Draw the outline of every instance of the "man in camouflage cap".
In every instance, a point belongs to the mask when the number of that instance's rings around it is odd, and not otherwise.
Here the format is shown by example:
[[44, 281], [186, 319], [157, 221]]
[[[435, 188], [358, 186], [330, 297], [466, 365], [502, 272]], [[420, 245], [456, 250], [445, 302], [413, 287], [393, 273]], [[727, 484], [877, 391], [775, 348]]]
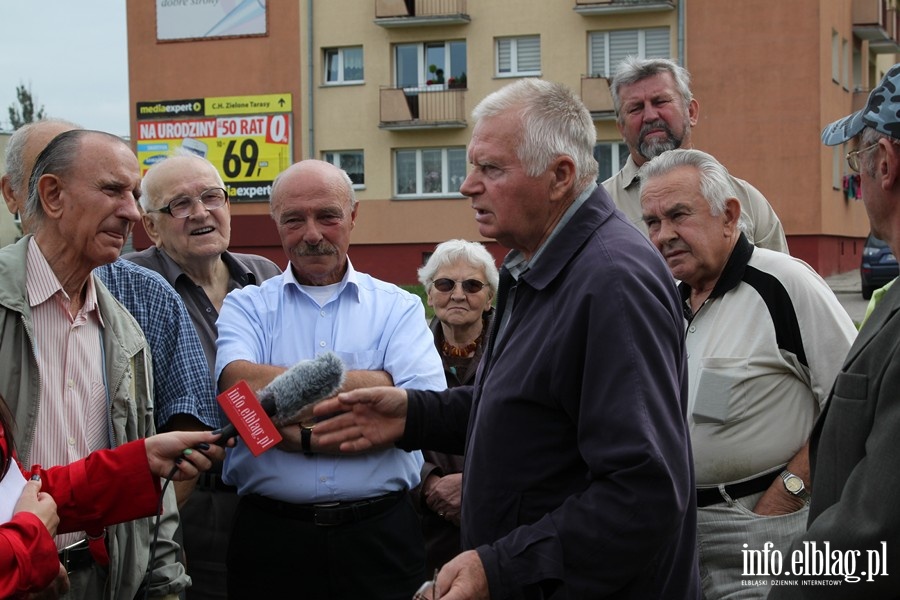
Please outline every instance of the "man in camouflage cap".
[[[900, 450], [900, 286], [892, 286], [862, 328], [836, 378], [826, 407], [811, 435], [811, 475], [814, 485], [807, 532], [795, 540], [785, 559], [785, 570], [821, 582], [829, 578], [839, 585], [774, 586], [768, 598], [867, 598], [900, 598]], [[871, 94], [864, 109], [827, 126], [821, 135], [825, 144], [833, 146], [851, 141], [855, 149], [846, 155], [851, 169], [859, 172], [862, 195], [874, 234], [887, 242], [897, 256], [900, 252], [900, 64], [894, 65]], [[833, 577], [823, 576], [827, 564]], [[795, 556], [802, 560], [793, 565]]]

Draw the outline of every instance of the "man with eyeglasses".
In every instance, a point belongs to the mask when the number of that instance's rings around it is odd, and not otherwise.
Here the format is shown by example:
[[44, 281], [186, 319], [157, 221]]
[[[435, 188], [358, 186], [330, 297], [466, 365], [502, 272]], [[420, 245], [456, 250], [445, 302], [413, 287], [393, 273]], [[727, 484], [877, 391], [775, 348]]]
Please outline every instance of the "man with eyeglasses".
[[[839, 585], [774, 587], [769, 599], [813, 598], [819, 600], [838, 598], [894, 599], [900, 592], [900, 484], [900, 401], [900, 288], [896, 284], [887, 291], [861, 329], [836, 378], [825, 409], [812, 432], [810, 447], [811, 474], [815, 485], [806, 532], [796, 538], [789, 551], [809, 554], [808, 549], [828, 547], [831, 556], [855, 557], [853, 572], [827, 577], [813, 572], [814, 579], [833, 579]], [[900, 253], [900, 64], [894, 64], [870, 95], [864, 108], [825, 127], [821, 138], [828, 147], [850, 142], [858, 149], [847, 154], [849, 166], [859, 172], [862, 197], [874, 235], [886, 241], [896, 255]]]
[[[207, 361], [208, 372], [196, 374], [197, 378], [207, 376], [215, 387], [212, 376], [216, 358], [217, 319], [225, 297], [230, 291], [250, 285], [257, 285], [281, 272], [277, 265], [261, 256], [228, 252], [230, 237], [230, 206], [224, 184], [216, 168], [206, 159], [186, 152], [170, 157], [152, 166], [143, 178], [141, 202], [143, 226], [155, 245], [142, 251], [123, 255], [126, 259], [159, 273], [181, 296], [197, 332]], [[194, 491], [181, 509], [186, 560], [193, 584], [187, 595], [190, 599], [225, 598], [225, 561], [230, 525], [237, 503], [236, 489], [223, 483], [220, 476], [221, 464], [198, 478]]]
[[[602, 184], [613, 199], [617, 207], [646, 235], [647, 228], [641, 219], [639, 168], [666, 150], [692, 147], [692, 128], [698, 124], [700, 107], [690, 88], [690, 75], [686, 69], [669, 59], [646, 59], [630, 56], [621, 61], [610, 83], [610, 88], [617, 118], [616, 124], [629, 150], [627, 161], [621, 170]], [[729, 175], [747, 225], [746, 236], [754, 245], [788, 253], [788, 248], [781, 222], [762, 193], [746, 181]]]
[[857, 332], [852, 321], [824, 280], [805, 263], [786, 254], [752, 246], [745, 234], [740, 205], [726, 169], [711, 155], [690, 148], [665, 151], [641, 168], [641, 206], [651, 241], [661, 253], [679, 284], [687, 326], [685, 332], [688, 360], [688, 414], [697, 486], [697, 534], [704, 598], [764, 598], [768, 591], [768, 578], [753, 578], [761, 573], [745, 573], [746, 550], [759, 553], [770, 543], [773, 552], [784, 554], [795, 535], [803, 530], [808, 512], [807, 499], [820, 488], [809, 476], [807, 439], [840, 365]]
[[[359, 207], [347, 173], [324, 161], [304, 160], [283, 171], [272, 184], [271, 210], [289, 265], [283, 274], [254, 287], [246, 287], [227, 295], [220, 315], [216, 372], [221, 390], [243, 379], [255, 390], [263, 387], [292, 364], [333, 350], [348, 369], [343, 390], [380, 384], [441, 390], [447, 387], [443, 369], [419, 298], [395, 286], [355, 270], [347, 254]], [[317, 443], [314, 420], [281, 427], [282, 444], [255, 458], [243, 444], [229, 450], [225, 464], [225, 480], [238, 486], [241, 499], [234, 526], [228, 562], [228, 589], [230, 598], [348, 598], [410, 599], [425, 576], [425, 543], [408, 491], [419, 484], [423, 459], [420, 452], [407, 452], [394, 448], [350, 456], [331, 455]]]

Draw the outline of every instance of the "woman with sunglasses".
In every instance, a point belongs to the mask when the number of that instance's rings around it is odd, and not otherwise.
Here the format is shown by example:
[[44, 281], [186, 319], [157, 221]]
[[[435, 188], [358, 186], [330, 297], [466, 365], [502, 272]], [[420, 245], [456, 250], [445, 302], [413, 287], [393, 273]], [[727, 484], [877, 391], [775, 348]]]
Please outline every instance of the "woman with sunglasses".
[[[105, 526], [153, 515], [158, 511], [161, 492], [160, 477], [170, 477], [177, 481], [189, 479], [211, 467], [212, 461], [224, 459], [224, 449], [211, 443], [218, 437], [210, 432], [171, 432], [133, 441], [112, 449], [95, 451], [85, 458], [69, 465], [43, 469], [38, 464], [25, 472], [17, 462], [10, 417], [5, 401], [0, 396], [0, 482], [5, 494], [11, 489], [21, 489], [10, 520], [8, 513], [0, 515], [0, 598], [17, 597], [44, 590], [52, 584], [58, 594], [68, 591], [68, 579], [53, 538], [55, 534], [75, 531], [102, 532]], [[14, 486], [9, 481], [28, 479], [23, 488]]]
[[[450, 240], [439, 245], [418, 273], [420, 281], [426, 289], [428, 305], [434, 309], [435, 316], [430, 325], [444, 366], [448, 387], [472, 385], [493, 317], [492, 302], [498, 287], [499, 275], [493, 257], [481, 244], [462, 240]], [[422, 484], [413, 491], [416, 505], [420, 510], [426, 545], [426, 572], [431, 573], [460, 552], [460, 500], [463, 460], [462, 456], [423, 451], [425, 462], [421, 475]]]

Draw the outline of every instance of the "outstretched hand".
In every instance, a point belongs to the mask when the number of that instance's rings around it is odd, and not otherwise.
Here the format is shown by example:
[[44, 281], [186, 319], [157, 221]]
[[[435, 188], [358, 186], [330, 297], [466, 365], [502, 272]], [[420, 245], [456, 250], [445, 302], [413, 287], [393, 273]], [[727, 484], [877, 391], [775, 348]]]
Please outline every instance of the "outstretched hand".
[[[147, 437], [144, 444], [151, 472], [160, 477], [167, 477], [177, 464], [178, 468], [172, 479], [176, 481], [188, 480], [211, 468], [214, 461], [224, 460], [225, 449], [213, 443], [220, 435], [207, 431], [172, 431]], [[234, 445], [234, 441], [230, 440], [229, 445]]]
[[318, 442], [322, 446], [339, 448], [343, 452], [352, 453], [391, 447], [403, 434], [406, 422], [408, 397], [405, 389], [393, 387], [374, 387], [353, 390], [323, 401], [315, 406], [314, 413], [317, 417], [329, 417], [317, 424], [314, 431]]

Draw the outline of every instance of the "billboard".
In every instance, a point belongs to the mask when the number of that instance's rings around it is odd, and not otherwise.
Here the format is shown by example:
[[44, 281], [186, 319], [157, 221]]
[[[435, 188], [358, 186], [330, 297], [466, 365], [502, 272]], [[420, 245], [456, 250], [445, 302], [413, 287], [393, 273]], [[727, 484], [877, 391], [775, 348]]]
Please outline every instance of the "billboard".
[[266, 13], [266, 0], [156, 0], [157, 40], [163, 41], [257, 35], [267, 34]]
[[137, 103], [137, 153], [142, 175], [154, 164], [173, 154], [180, 148], [206, 158], [217, 168], [225, 184], [232, 202], [268, 201], [274, 178], [292, 163], [292, 94], [280, 94], [200, 98]]

